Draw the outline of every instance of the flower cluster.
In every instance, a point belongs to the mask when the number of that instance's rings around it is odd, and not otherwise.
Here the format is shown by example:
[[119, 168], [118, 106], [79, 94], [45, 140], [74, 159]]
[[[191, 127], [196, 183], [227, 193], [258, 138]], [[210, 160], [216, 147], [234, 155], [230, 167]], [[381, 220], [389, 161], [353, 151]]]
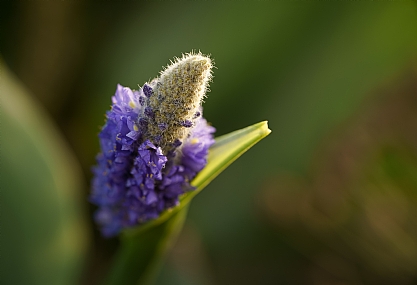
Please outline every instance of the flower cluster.
[[116, 92], [112, 99], [112, 108], [107, 113], [107, 120], [99, 135], [102, 152], [97, 157], [97, 166], [93, 168], [94, 175], [90, 200], [99, 207], [94, 217], [104, 236], [114, 236], [124, 228], [131, 227], [158, 217], [162, 211], [178, 204], [180, 195], [193, 189], [189, 182], [205, 165], [209, 147], [214, 143], [213, 134], [215, 130], [202, 116], [201, 104], [211, 77], [211, 59], [200, 54], [185, 54], [162, 72], [160, 76], [136, 91], [118, 84]]

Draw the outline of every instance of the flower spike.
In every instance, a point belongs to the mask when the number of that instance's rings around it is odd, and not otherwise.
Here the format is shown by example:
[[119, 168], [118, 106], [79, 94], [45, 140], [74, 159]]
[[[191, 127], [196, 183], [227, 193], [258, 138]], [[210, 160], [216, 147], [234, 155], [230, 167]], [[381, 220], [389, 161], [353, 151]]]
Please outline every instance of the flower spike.
[[113, 236], [119, 233], [122, 229], [132, 227], [158, 217], [161, 212], [178, 204], [180, 195], [194, 188], [188, 183], [207, 163], [208, 148], [214, 143], [213, 134], [215, 130], [202, 116], [201, 102], [206, 95], [208, 84], [211, 79], [212, 60], [200, 53], [190, 53], [184, 55], [162, 71], [159, 77], [144, 85], [137, 91], [118, 85], [112, 100], [112, 109], [107, 112], [107, 120], [99, 135], [102, 152], [97, 157], [97, 166], [93, 168], [94, 175], [92, 186], [91, 201], [98, 206], [95, 218], [101, 229], [104, 236]]

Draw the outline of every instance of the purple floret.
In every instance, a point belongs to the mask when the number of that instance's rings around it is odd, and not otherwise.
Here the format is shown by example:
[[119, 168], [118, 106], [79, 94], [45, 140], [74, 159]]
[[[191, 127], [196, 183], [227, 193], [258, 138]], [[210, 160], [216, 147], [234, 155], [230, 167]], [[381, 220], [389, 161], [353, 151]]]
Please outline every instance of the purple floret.
[[181, 125], [187, 128], [189, 128], [193, 126], [193, 123], [189, 120], [185, 120], [187, 121], [181, 122]]
[[143, 94], [144, 92], [145, 96], [149, 98], [153, 93], [153, 89], [147, 84], [145, 84], [142, 89], [143, 89]]
[[182, 149], [182, 156], [181, 163], [184, 167], [187, 173], [190, 177], [194, 177], [198, 172], [202, 170], [207, 163], [207, 159], [208, 151], [209, 147], [215, 142], [213, 136], [215, 128], [207, 124], [207, 122], [204, 118], [200, 118], [194, 129], [189, 139], [185, 141], [184, 145]]
[[177, 138], [171, 143], [177, 147], [182, 146], [180, 159], [171, 155], [164, 155], [157, 142], [152, 142], [143, 138], [149, 120], [139, 115], [145, 113], [140, 100], [141, 93], [149, 93], [153, 90], [146, 90], [133, 91], [129, 88], [118, 85], [115, 94], [112, 99], [113, 104], [111, 110], [107, 112], [107, 120], [99, 135], [101, 152], [97, 157], [97, 164], [93, 169], [92, 191], [90, 201], [99, 207], [94, 217], [101, 230], [102, 234], [107, 237], [115, 236], [123, 229], [135, 226], [158, 217], [162, 211], [178, 204], [180, 195], [194, 189], [189, 183], [195, 176], [207, 163], [208, 148], [214, 143], [213, 134], [215, 129], [207, 124], [206, 120], [201, 117], [194, 121], [193, 128], [189, 137], [183, 143]]

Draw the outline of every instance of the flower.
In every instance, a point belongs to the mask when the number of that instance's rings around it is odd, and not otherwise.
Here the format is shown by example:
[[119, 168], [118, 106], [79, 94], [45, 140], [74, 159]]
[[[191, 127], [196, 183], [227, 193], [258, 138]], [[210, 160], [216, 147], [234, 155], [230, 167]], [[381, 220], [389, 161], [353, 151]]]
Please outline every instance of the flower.
[[158, 217], [161, 212], [178, 204], [180, 195], [194, 189], [189, 183], [206, 164], [209, 147], [214, 143], [213, 134], [215, 130], [202, 116], [201, 102], [205, 95], [211, 76], [212, 64], [210, 58], [199, 53], [189, 53], [178, 59], [161, 72], [160, 76], [136, 91], [118, 84], [115, 94], [112, 98], [112, 109], [106, 113], [107, 120], [99, 135], [101, 152], [96, 158], [97, 164], [93, 169], [92, 191], [90, 201], [99, 207], [94, 216], [104, 236], [108, 237], [116, 235], [123, 229], [138, 225]]

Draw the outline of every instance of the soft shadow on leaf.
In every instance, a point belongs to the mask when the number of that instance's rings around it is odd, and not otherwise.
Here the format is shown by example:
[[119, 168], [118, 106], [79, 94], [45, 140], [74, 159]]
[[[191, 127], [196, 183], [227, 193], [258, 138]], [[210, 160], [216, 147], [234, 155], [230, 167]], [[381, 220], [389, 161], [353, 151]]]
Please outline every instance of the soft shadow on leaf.
[[87, 245], [88, 236], [80, 191], [84, 188], [79, 167], [71, 152], [51, 121], [36, 101], [32, 99], [14, 76], [7, 70], [0, 57], [0, 115], [1, 119], [0, 152], [0, 207], [1, 211], [0, 220], [1, 235], [0, 250], [0, 284], [77, 284]]
[[261, 122], [240, 130], [227, 134], [216, 139], [216, 143], [210, 148], [207, 165], [195, 178], [191, 184], [197, 188], [193, 191], [185, 194], [180, 198], [180, 204], [175, 208], [164, 211], [160, 217], [142, 226], [126, 230], [122, 233], [121, 247], [115, 258], [114, 265], [110, 273], [109, 277], [105, 280], [105, 284], [113, 285], [118, 284], [147, 284], [151, 283], [156, 272], [158, 271], [166, 252], [175, 241], [183, 225], [190, 201], [207, 185], [228, 166], [249, 149], [271, 132], [268, 128], [266, 120], [265, 122]]

